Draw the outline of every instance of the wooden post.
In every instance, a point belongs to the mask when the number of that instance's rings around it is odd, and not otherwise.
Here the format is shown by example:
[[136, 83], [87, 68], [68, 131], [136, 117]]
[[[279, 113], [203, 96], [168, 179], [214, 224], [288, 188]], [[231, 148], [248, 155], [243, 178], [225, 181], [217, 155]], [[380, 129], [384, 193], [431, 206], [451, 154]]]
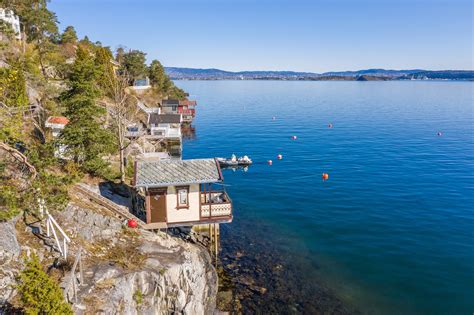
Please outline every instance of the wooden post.
[[217, 267], [218, 251], [218, 239], [217, 224], [214, 223], [214, 234], [215, 242], [214, 246], [215, 248], [215, 253], [216, 265]]
[[209, 237], [210, 239], [209, 244], [211, 251], [210, 250], [211, 256], [212, 258], [212, 244], [213, 240], [212, 235], [212, 226], [213, 225], [209, 224]]

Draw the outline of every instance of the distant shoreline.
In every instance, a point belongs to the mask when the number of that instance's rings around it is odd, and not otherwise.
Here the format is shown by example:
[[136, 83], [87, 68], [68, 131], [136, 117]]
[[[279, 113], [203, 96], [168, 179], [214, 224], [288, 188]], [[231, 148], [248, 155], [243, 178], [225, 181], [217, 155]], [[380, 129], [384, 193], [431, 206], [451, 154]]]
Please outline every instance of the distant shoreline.
[[298, 81], [311, 82], [309, 81], [320, 82], [352, 82], [356, 81], [360, 82], [381, 81], [405, 81], [428, 82], [473, 82], [474, 78], [470, 79], [415, 79], [411, 80], [405, 79], [383, 79], [361, 80], [357, 80], [356, 78], [350, 79], [296, 79], [286, 79], [270, 78], [248, 79], [226, 78], [219, 79], [203, 78], [171, 78], [172, 80], [181, 81], [289, 81], [293, 82]]
[[380, 81], [403, 80], [432, 80], [455, 81], [474, 81], [474, 71], [468, 70], [445, 70], [439, 71], [414, 69], [412, 70], [396, 70], [372, 69], [353, 71], [331, 72], [321, 73], [282, 71], [249, 71], [233, 72], [216, 69], [202, 69], [171, 67], [165, 67], [165, 70], [171, 79], [176, 80], [268, 80], [291, 81]]

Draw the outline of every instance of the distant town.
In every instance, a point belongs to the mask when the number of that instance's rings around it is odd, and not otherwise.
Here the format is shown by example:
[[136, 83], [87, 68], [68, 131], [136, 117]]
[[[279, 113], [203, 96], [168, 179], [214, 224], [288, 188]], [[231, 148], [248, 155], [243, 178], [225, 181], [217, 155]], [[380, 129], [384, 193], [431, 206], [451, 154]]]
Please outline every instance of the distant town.
[[369, 81], [404, 80], [465, 80], [470, 81], [474, 80], [474, 71], [466, 70], [448, 70], [436, 71], [419, 69], [403, 70], [369, 69], [365, 70], [333, 72], [318, 73], [306, 72], [282, 71], [248, 71], [234, 72], [217, 69], [201, 69], [193, 68], [165, 67], [165, 71], [171, 79], [178, 80], [293, 80], [324, 81], [328, 80], [335, 81]]

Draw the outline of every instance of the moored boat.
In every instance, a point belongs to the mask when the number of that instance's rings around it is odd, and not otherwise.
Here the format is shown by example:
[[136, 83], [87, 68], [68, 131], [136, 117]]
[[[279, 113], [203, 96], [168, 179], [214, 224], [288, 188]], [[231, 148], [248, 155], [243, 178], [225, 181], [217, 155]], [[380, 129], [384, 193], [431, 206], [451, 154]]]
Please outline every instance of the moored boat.
[[235, 155], [236, 154], [232, 154], [231, 158], [216, 158], [216, 159], [222, 167], [223, 166], [247, 166], [252, 164], [252, 160], [246, 155], [242, 157], [237, 158]]

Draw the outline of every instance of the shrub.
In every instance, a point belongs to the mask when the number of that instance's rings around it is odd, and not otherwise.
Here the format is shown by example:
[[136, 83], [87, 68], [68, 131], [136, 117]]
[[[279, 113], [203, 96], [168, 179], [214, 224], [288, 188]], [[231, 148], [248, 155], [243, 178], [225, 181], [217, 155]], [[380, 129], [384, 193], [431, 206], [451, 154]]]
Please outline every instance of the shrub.
[[55, 281], [46, 274], [36, 255], [32, 255], [32, 257], [26, 261], [26, 265], [19, 276], [19, 281], [18, 290], [20, 298], [25, 314], [73, 314], [71, 307], [64, 299], [61, 289]]

